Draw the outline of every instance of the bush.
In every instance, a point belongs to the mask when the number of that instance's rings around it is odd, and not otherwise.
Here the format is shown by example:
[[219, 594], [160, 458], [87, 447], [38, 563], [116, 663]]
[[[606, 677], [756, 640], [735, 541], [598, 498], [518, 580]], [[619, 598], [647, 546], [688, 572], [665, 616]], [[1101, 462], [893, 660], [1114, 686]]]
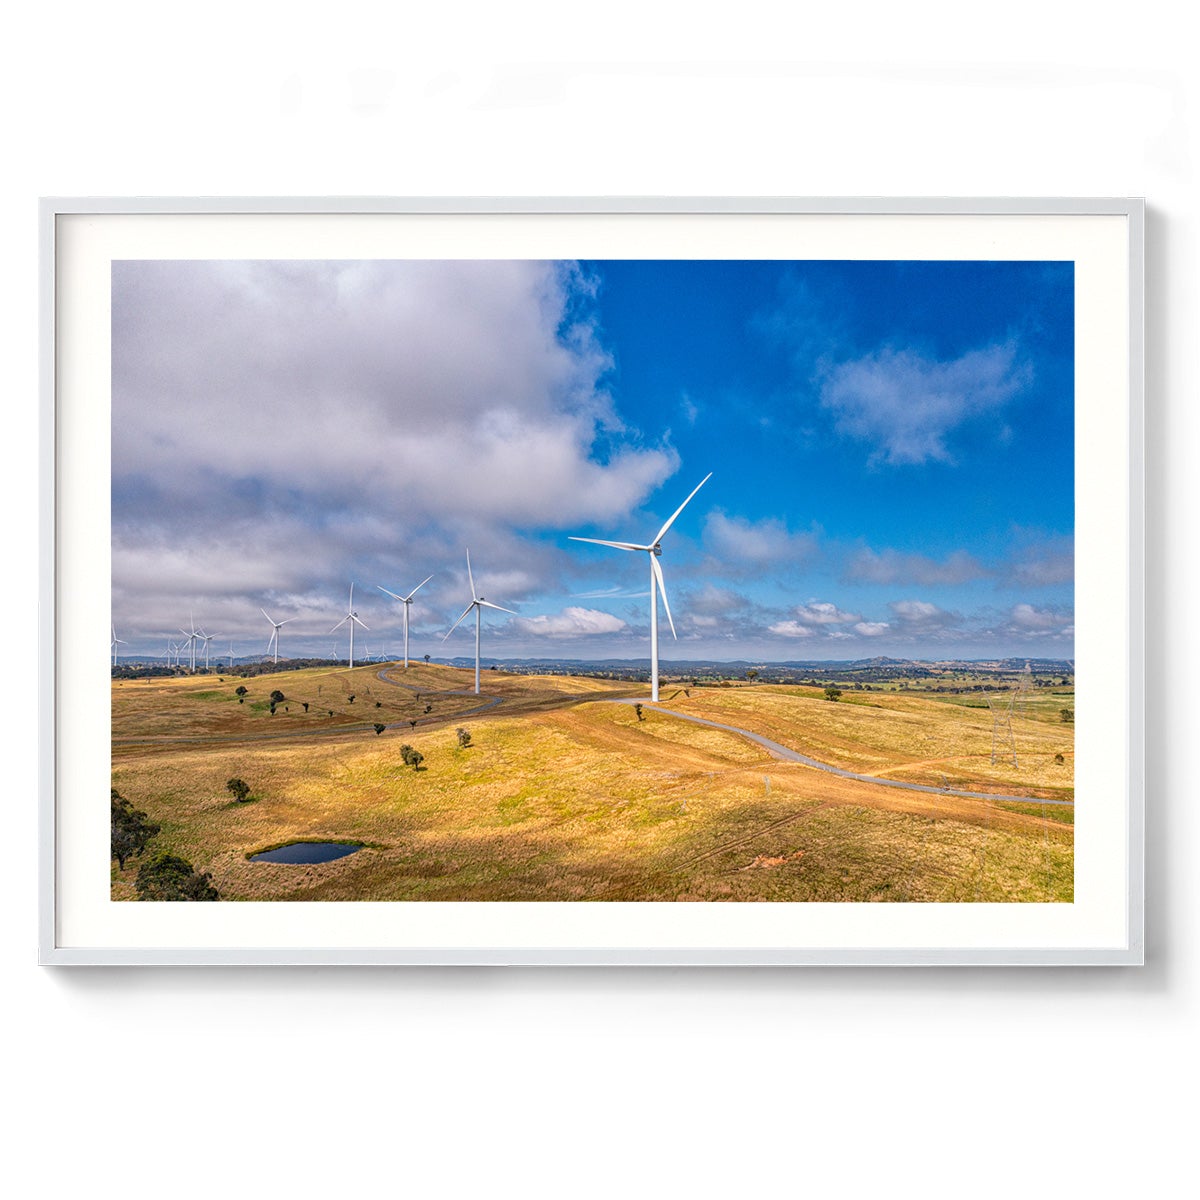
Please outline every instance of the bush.
[[470, 731], [460, 726], [456, 731], [456, 734], [459, 747], [464, 748], [468, 747], [471, 742], [471, 735]]
[[228, 780], [225, 786], [233, 795], [237, 802], [244, 802], [248, 798], [250, 790], [249, 785], [242, 779], [237, 776]]
[[1073, 723], [1074, 715], [1072, 709], [1066, 708], [1062, 708], [1060, 711], [1060, 720], [1064, 723]]
[[415, 752], [413, 747], [408, 744], [402, 744], [400, 748], [400, 754], [405, 765], [410, 765], [412, 756]]
[[159, 853], [140, 868], [135, 883], [139, 901], [216, 901], [220, 899], [218, 890], [211, 886], [211, 874], [196, 872], [189, 861], [174, 855]]

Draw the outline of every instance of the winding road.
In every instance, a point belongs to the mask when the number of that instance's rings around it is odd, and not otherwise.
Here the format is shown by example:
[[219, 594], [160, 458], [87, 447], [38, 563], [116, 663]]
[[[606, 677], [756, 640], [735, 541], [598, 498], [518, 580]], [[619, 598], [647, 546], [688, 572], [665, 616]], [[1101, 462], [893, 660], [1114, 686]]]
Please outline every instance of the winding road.
[[[742, 728], [720, 723], [677, 711], [653, 706], [653, 712], [671, 716], [700, 725], [736, 734], [762, 746], [773, 756], [784, 761], [800, 763], [820, 771], [864, 783], [918, 792], [1008, 803], [1041, 804], [1074, 807], [1074, 801], [1058, 799], [976, 792], [904, 782], [854, 772], [819, 761], [754, 732]], [[631, 699], [604, 699], [599, 702], [635, 705], [640, 702]]]

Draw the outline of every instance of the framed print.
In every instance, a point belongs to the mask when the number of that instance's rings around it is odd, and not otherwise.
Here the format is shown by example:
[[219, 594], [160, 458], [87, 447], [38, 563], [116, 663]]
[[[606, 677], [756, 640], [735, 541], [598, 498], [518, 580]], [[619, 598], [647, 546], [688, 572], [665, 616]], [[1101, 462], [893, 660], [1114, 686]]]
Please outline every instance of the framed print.
[[1142, 202], [1135, 200], [204, 200], [48, 200], [43, 203], [42, 960], [50, 964], [1136, 964], [1142, 960]]

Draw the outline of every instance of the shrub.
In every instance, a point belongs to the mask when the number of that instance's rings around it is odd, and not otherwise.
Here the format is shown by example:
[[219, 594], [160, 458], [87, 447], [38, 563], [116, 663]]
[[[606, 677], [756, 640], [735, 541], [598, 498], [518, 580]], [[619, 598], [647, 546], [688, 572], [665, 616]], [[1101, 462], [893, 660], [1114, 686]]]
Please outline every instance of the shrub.
[[249, 785], [242, 779], [238, 777], [233, 777], [228, 780], [225, 786], [233, 795], [237, 802], [243, 802], [248, 798], [250, 790]]
[[415, 752], [412, 746], [406, 743], [401, 745], [400, 750], [400, 755], [405, 765], [410, 765], [412, 756]]
[[1060, 720], [1064, 723], [1073, 723], [1074, 714], [1072, 709], [1066, 708], [1062, 708], [1060, 711]]
[[139, 901], [216, 901], [220, 899], [218, 890], [210, 885], [211, 875], [207, 873], [197, 873], [189, 861], [174, 855], [159, 853], [139, 868], [135, 884]]
[[471, 735], [470, 731], [460, 726], [456, 731], [456, 734], [459, 747], [464, 748], [468, 747], [471, 742]]

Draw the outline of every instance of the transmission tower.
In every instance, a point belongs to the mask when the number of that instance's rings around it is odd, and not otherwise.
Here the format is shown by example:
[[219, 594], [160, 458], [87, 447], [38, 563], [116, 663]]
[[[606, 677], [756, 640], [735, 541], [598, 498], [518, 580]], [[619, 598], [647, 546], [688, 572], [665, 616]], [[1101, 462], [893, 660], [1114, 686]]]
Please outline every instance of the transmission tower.
[[1016, 691], [1008, 691], [1003, 693], [987, 694], [986, 698], [993, 717], [993, 734], [991, 762], [994, 766], [999, 757], [1010, 758], [1015, 769], [1018, 765], [1012, 722], [1013, 709]]

